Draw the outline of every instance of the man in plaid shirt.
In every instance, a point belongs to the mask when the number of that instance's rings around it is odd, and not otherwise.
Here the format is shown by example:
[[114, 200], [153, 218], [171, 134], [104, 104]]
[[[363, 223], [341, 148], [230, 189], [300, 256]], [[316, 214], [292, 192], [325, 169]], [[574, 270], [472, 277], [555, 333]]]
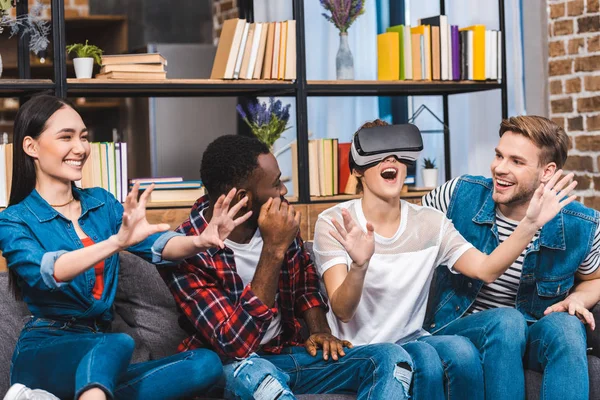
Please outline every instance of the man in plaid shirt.
[[[161, 269], [161, 275], [169, 287], [181, 311], [186, 317], [184, 325], [190, 336], [179, 345], [180, 351], [204, 347], [211, 348], [220, 355], [225, 365], [221, 388], [226, 398], [259, 399], [294, 399], [294, 393], [357, 393], [359, 398], [378, 399], [407, 399], [412, 376], [412, 359], [401, 347], [393, 344], [377, 344], [353, 348], [351, 344], [332, 336], [325, 316], [328, 306], [319, 289], [319, 279], [299, 234], [300, 214], [282, 198], [288, 192], [280, 179], [281, 174], [276, 160], [267, 147], [257, 139], [234, 135], [219, 137], [207, 147], [202, 159], [201, 176], [209, 195], [214, 199], [237, 188], [233, 203], [244, 202], [239, 218], [252, 214], [247, 221], [233, 229], [221, 246], [198, 254], [174, 268]], [[198, 235], [207, 228], [213, 214], [213, 205], [206, 195], [195, 203], [188, 219], [177, 229], [187, 235]], [[300, 317], [305, 321], [309, 336], [306, 340], [302, 339]]]

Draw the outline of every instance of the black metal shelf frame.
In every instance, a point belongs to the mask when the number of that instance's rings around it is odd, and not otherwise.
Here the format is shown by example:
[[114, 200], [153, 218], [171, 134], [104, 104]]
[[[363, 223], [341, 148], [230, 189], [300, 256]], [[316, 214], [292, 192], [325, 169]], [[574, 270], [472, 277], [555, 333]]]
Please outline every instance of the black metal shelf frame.
[[[441, 95], [443, 99], [443, 118], [445, 126], [449, 126], [448, 95], [491, 90], [501, 90], [502, 117], [507, 118], [508, 108], [506, 69], [506, 40], [502, 40], [502, 80], [498, 82], [455, 83], [451, 82], [430, 83], [420, 82], [396, 84], [386, 83], [361, 84], [352, 82], [331, 84], [315, 82], [308, 83], [306, 77], [306, 68], [304, 0], [292, 0], [297, 29], [296, 39], [297, 53], [297, 79], [295, 83], [286, 84], [240, 83], [215, 84], [211, 83], [81, 83], [67, 83], [67, 75], [64, 0], [51, 0], [54, 52], [54, 82], [36, 81], [16, 81], [0, 82], [0, 97], [19, 96], [23, 98], [36, 92], [53, 91], [57, 96], [65, 98], [68, 94], [82, 96], [105, 97], [132, 97], [141, 96], [145, 97], [220, 96], [293, 96], [296, 100], [296, 120], [298, 151], [298, 174], [299, 188], [298, 199], [300, 203], [310, 203], [308, 160], [308, 115], [307, 100], [309, 96], [404, 96]], [[28, 50], [29, 38], [23, 35], [18, 42], [18, 70], [20, 79], [30, 79], [29, 54]], [[446, 178], [450, 178], [450, 131], [445, 129], [444, 138], [445, 166]], [[500, 31], [505, 33], [505, 12], [503, 0], [498, 0]], [[18, 1], [16, 14], [21, 15], [27, 12], [27, 1]], [[440, 0], [440, 14], [445, 14], [445, 0]]]

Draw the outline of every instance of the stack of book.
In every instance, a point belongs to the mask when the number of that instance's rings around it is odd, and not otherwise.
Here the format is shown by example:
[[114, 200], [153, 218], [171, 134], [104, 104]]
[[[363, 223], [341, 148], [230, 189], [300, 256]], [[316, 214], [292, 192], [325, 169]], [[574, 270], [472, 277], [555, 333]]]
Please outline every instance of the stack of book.
[[380, 34], [377, 39], [378, 53], [378, 80], [499, 80], [502, 76], [502, 60], [501, 56], [502, 36], [500, 31], [486, 29], [484, 25], [475, 25], [463, 28], [449, 24], [447, 16], [441, 15], [419, 20], [419, 25], [415, 27], [400, 25], [388, 28], [386, 33]]
[[[310, 196], [334, 196], [340, 194], [356, 194], [357, 179], [351, 172], [349, 166], [349, 158], [351, 143], [339, 143], [338, 139], [325, 138], [327, 139], [311, 139], [308, 144], [309, 158], [308, 162], [309, 168]], [[294, 141], [291, 145], [292, 161], [292, 182], [295, 196], [298, 194], [297, 149], [297, 145]], [[405, 180], [404, 184], [415, 184], [415, 179], [414, 175], [409, 173]]]
[[101, 187], [113, 194], [118, 201], [124, 202], [127, 195], [127, 143], [99, 142], [90, 143], [91, 152], [83, 168], [81, 181], [75, 183], [83, 188]]
[[99, 74], [95, 74], [97, 79], [102, 79], [159, 80], [166, 79], [166, 73], [165, 68], [167, 61], [164, 57], [157, 53], [148, 53], [144, 54], [102, 55], [102, 66]]
[[280, 22], [260, 23], [249, 23], [242, 19], [232, 19], [224, 22], [211, 74], [211, 79], [235, 79], [296, 80], [296, 21], [292, 20]]
[[7, 207], [10, 196], [10, 191], [12, 180], [12, 171], [13, 149], [13, 143], [6, 143], [4, 144], [0, 144], [0, 207]]
[[191, 206], [195, 201], [206, 193], [201, 181], [200, 180], [184, 181], [182, 177], [162, 177], [160, 178], [146, 178], [132, 179], [130, 182], [130, 190], [136, 182], [140, 184], [140, 191], [143, 191], [154, 184], [154, 189], [151, 194], [147, 204], [151, 206], [159, 207], [179, 203]]

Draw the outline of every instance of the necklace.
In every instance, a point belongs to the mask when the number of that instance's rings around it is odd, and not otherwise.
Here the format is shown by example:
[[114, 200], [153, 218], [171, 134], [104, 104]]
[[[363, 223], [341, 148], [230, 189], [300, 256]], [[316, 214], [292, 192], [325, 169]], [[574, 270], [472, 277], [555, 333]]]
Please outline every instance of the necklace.
[[51, 204], [50, 205], [50, 206], [56, 208], [63, 207], [72, 203], [75, 199], [73, 196], [69, 201], [63, 204], [57, 204], [59, 205]]

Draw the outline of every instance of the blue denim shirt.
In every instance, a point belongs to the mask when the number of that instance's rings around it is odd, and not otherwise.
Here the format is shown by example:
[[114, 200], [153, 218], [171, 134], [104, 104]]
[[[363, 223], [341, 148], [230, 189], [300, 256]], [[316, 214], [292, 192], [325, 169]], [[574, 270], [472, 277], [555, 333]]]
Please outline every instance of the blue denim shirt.
[[[543, 317], [543, 312], [547, 307], [564, 299], [574, 284], [575, 273], [592, 248], [594, 236], [599, 220], [598, 212], [574, 201], [562, 209], [560, 213], [542, 228], [539, 237], [527, 251], [523, 260], [522, 273], [516, 299], [515, 308], [521, 312], [528, 321], [535, 321]], [[485, 254], [490, 254], [499, 244], [496, 222], [496, 205], [492, 198], [493, 184], [491, 179], [466, 175], [460, 178], [457, 183], [448, 207], [447, 215], [464, 238]], [[428, 311], [423, 327], [433, 333], [459, 318], [471, 307], [483, 285], [482, 281], [451, 273], [447, 268], [438, 268], [434, 277]]]
[[[118, 278], [119, 262], [118, 253], [105, 260], [104, 275], [104, 290], [100, 299], [96, 300], [91, 293], [95, 283], [95, 272], [93, 267], [68, 282], [57, 282], [54, 278], [54, 263], [63, 254], [84, 247], [71, 222], [48, 204], [34, 189], [31, 194], [18, 204], [9, 207], [0, 214], [0, 249], [7, 262], [9, 268], [17, 273], [24, 300], [34, 316], [58, 320], [93, 320], [101, 322], [112, 321], [112, 305], [115, 297]], [[81, 229], [96, 243], [107, 239], [118, 232], [122, 221], [123, 206], [109, 193], [100, 187], [90, 189], [75, 189], [75, 194], [81, 202], [81, 215], [78, 220]], [[153, 235], [127, 250], [155, 264], [171, 264], [162, 260], [161, 255], [168, 240], [178, 234], [174, 232]]]

